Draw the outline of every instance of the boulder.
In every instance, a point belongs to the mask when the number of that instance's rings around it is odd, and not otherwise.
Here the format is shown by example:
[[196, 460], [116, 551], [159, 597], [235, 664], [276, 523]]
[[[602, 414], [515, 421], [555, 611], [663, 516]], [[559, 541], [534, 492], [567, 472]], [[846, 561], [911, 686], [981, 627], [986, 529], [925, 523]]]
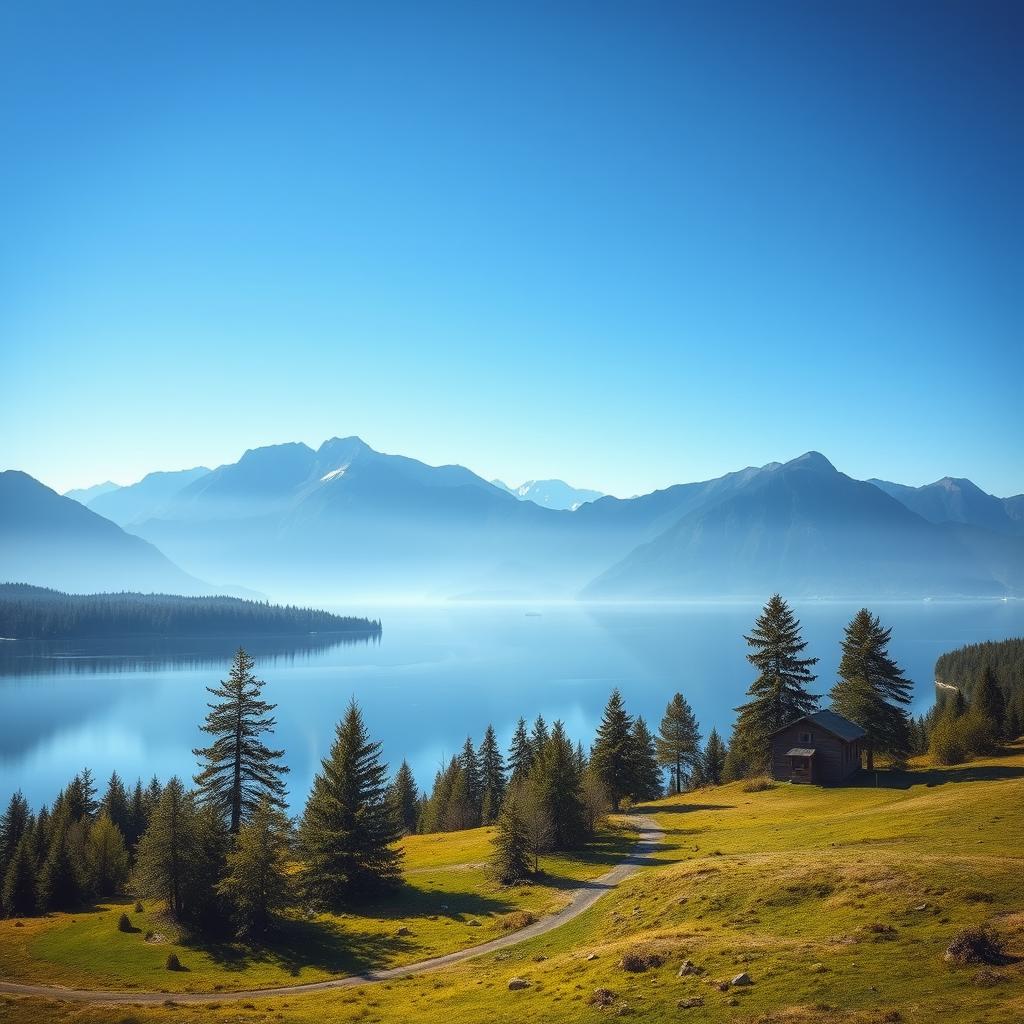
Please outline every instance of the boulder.
[[745, 986], [754, 984], [752, 980], [747, 972], [742, 972], [731, 979], [731, 985], [736, 986]]
[[407, 927], [404, 926], [397, 929], [395, 933], [396, 936], [408, 936], [412, 934], [411, 930]]
[[680, 967], [677, 973], [678, 978], [699, 973], [698, 969], [691, 959], [686, 959]]
[[511, 979], [510, 979], [507, 986], [509, 991], [514, 991], [528, 989], [530, 986], [530, 982], [522, 978], [516, 977]]
[[691, 997], [689, 998], [682, 999], [677, 1002], [677, 1007], [681, 1009], [688, 1009], [704, 1006], [704, 1001], [702, 997]]

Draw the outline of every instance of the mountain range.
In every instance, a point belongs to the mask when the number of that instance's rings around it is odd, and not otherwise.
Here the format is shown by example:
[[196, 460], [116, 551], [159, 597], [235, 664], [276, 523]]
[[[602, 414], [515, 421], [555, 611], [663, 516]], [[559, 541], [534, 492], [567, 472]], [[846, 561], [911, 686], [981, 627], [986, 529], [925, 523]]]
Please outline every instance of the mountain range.
[[[144, 541], [148, 559], [163, 552], [194, 588], [203, 580], [227, 581], [260, 593], [306, 600], [462, 598], [575, 598], [598, 600], [762, 597], [775, 590], [802, 597], [1024, 596], [1024, 496], [1000, 500], [964, 480], [946, 480], [921, 488], [849, 478], [815, 451], [786, 462], [742, 469], [711, 480], [681, 484], [627, 500], [604, 495], [580, 504], [547, 486], [551, 508], [487, 481], [459, 465], [432, 467], [413, 459], [377, 452], [355, 436], [325, 441], [317, 450], [296, 442], [249, 450], [235, 463], [174, 473], [152, 473], [136, 484], [90, 497], [87, 509], [31, 481], [50, 501], [68, 504], [117, 530], [121, 538]], [[20, 556], [21, 576], [12, 575], [7, 561], [19, 544], [9, 544], [4, 522], [0, 577], [79, 590], [65, 579], [32, 574], [33, 558], [50, 567], [53, 560]], [[136, 579], [119, 585], [146, 589]], [[98, 543], [82, 534], [81, 545]]]

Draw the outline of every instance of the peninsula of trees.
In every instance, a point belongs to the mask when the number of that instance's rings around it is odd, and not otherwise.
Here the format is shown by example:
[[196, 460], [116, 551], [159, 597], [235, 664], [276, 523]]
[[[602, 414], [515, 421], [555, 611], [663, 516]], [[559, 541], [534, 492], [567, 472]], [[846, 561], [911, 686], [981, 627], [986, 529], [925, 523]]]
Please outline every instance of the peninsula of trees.
[[382, 629], [379, 620], [337, 615], [325, 611], [228, 597], [192, 597], [135, 593], [71, 594], [26, 584], [0, 583], [0, 638], [44, 640], [143, 637], [261, 637], [326, 633], [378, 634]]

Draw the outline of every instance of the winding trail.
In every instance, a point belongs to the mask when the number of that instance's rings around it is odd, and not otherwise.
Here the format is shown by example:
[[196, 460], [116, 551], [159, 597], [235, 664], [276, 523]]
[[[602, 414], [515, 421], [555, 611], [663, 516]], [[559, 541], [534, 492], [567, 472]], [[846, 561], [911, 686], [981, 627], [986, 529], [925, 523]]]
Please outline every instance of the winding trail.
[[277, 996], [290, 996], [322, 991], [347, 988], [427, 973], [506, 948], [548, 933], [564, 925], [590, 908], [607, 892], [615, 888], [639, 869], [665, 837], [653, 817], [636, 815], [631, 822], [637, 826], [640, 836], [630, 855], [609, 871], [572, 891], [569, 903], [562, 909], [525, 928], [471, 947], [413, 963], [325, 981], [249, 990], [200, 992], [134, 991], [101, 991], [0, 981], [0, 993], [103, 1004], [162, 1004], [169, 1000], [179, 1004], [248, 1000]]

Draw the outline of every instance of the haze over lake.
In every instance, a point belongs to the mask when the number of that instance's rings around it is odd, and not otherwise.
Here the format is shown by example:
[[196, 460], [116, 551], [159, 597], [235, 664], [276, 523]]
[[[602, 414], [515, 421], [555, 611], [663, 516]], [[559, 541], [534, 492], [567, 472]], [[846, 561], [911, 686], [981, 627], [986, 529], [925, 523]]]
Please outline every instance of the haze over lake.
[[[734, 712], [752, 678], [743, 638], [759, 608], [755, 603], [655, 605], [447, 605], [361, 609], [383, 620], [381, 640], [325, 646], [265, 639], [250, 645], [269, 700], [277, 703], [278, 728], [270, 743], [286, 750], [293, 813], [301, 809], [312, 778], [331, 741], [335, 724], [354, 695], [393, 769], [406, 756], [421, 787], [429, 787], [438, 766], [460, 748], [468, 733], [478, 743], [488, 721], [493, 723], [505, 748], [519, 715], [563, 720], [572, 739], [589, 745], [611, 687], [620, 686], [631, 712], [643, 714], [655, 729], [671, 693], [681, 690], [693, 705], [705, 736], [713, 725], [727, 738]], [[87, 764], [102, 783], [114, 768], [127, 779], [193, 775], [195, 764], [191, 751], [202, 739], [198, 726], [206, 711], [204, 687], [224, 678], [236, 640], [218, 641], [34, 646], [20, 642], [0, 643], [0, 799], [20, 787], [34, 807], [51, 800], [70, 777]], [[966, 643], [1024, 634], [1024, 602], [876, 602], [869, 605], [893, 631], [891, 651], [915, 683], [915, 715], [933, 702], [933, 665], [939, 653]], [[821, 658], [816, 692], [826, 693], [834, 678], [843, 628], [859, 603], [795, 603], [811, 653]]]

